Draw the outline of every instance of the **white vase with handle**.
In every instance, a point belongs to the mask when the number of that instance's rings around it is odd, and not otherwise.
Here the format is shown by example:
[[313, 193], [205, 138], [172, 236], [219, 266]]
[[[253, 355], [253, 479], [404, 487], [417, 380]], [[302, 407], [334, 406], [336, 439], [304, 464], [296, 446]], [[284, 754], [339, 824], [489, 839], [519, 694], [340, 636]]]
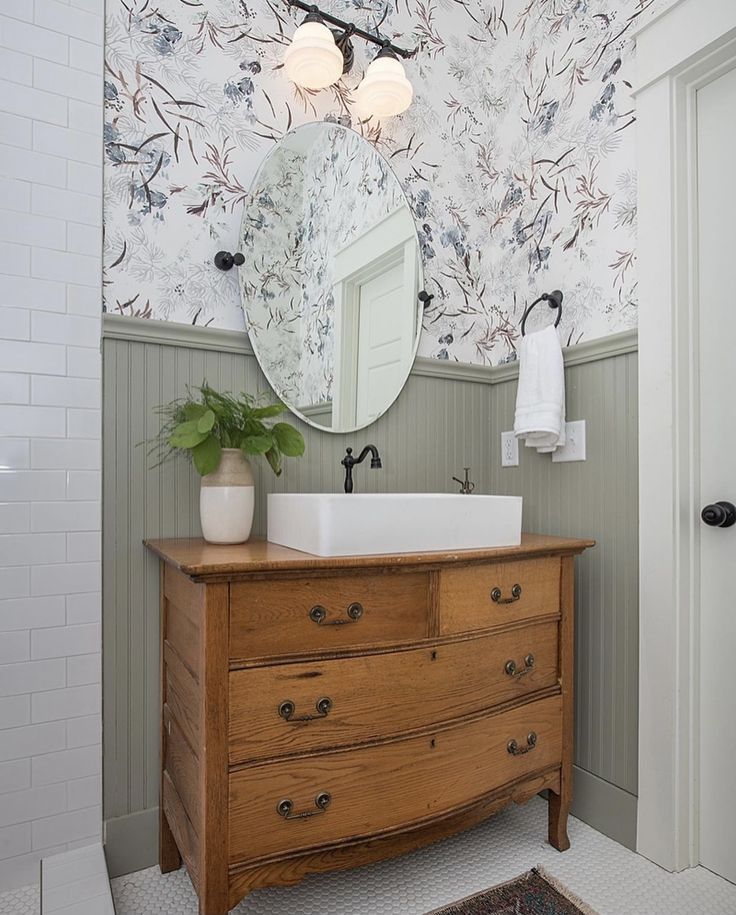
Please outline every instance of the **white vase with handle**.
[[218, 469], [202, 477], [200, 493], [200, 516], [203, 536], [209, 543], [232, 544], [246, 542], [250, 537], [254, 513], [254, 480], [251, 465], [238, 448], [223, 448]]

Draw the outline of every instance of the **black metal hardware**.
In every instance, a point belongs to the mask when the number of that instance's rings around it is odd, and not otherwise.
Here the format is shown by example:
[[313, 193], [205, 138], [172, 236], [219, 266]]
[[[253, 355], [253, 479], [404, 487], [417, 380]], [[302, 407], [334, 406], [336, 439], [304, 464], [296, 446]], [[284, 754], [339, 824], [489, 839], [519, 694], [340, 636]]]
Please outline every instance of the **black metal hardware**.
[[[394, 44], [387, 39], [382, 38], [320, 9], [317, 5], [307, 3], [302, 0], [286, 0], [289, 6], [295, 7], [308, 13], [306, 21], [322, 21], [336, 27], [343, 32], [336, 40], [336, 44], [342, 49], [340, 42], [354, 35], [370, 43], [381, 46], [381, 48], [405, 59], [412, 57], [417, 52], [406, 50]], [[348, 72], [349, 67], [343, 71]]]
[[335, 39], [335, 43], [343, 56], [343, 75], [349, 73], [353, 65], [355, 56], [353, 43], [350, 39], [351, 35], [355, 33], [356, 27], [352, 24], [348, 24], [343, 31], [333, 29], [331, 30]]
[[493, 588], [490, 595], [492, 601], [499, 604], [507, 604], [515, 602], [521, 597], [522, 591], [521, 587], [518, 583], [513, 585], [511, 592], [511, 596], [504, 598], [502, 595], [502, 590], [498, 587]]
[[516, 756], [525, 754], [533, 750], [537, 744], [537, 736], [535, 732], [530, 732], [527, 736], [527, 742], [526, 746], [519, 746], [516, 740], [512, 739], [507, 743], [507, 750], [509, 754]]
[[328, 697], [323, 697], [316, 702], [315, 706], [317, 710], [317, 714], [308, 714], [295, 716], [295, 703], [291, 700], [285, 700], [279, 706], [278, 713], [286, 722], [307, 722], [318, 719], [327, 717], [332, 708], [332, 700]]
[[464, 468], [465, 476], [464, 481], [454, 476], [451, 479], [461, 485], [460, 494], [472, 494], [475, 488], [475, 483], [469, 480], [469, 472], [470, 468]]
[[229, 271], [234, 266], [241, 266], [245, 261], [245, 256], [241, 253], [237, 253], [233, 254], [226, 251], [219, 251], [214, 258], [214, 262], [217, 268], [223, 271]]
[[533, 654], [527, 654], [524, 659], [524, 668], [517, 668], [516, 662], [513, 660], [508, 660], [505, 665], [504, 672], [509, 676], [513, 678], [518, 679], [526, 675], [533, 669], [535, 661]]
[[736, 523], [736, 507], [733, 503], [726, 501], [721, 501], [708, 505], [701, 511], [701, 517], [704, 523], [710, 526], [724, 528], [732, 526]]
[[371, 454], [371, 469], [382, 469], [382, 461], [375, 445], [367, 444], [363, 449], [357, 459], [353, 457], [353, 449], [349, 447], [346, 450], [346, 454], [341, 463], [345, 470], [345, 476], [344, 489], [345, 493], [352, 493], [354, 488], [353, 481], [353, 467], [363, 462], [369, 453]]
[[429, 307], [432, 300], [435, 297], [434, 294], [429, 293], [425, 290], [423, 290], [418, 293], [418, 298], [422, 305], [425, 310]]
[[277, 805], [276, 809], [278, 814], [286, 820], [304, 819], [319, 815], [325, 812], [331, 802], [331, 795], [326, 792], [321, 792], [316, 795], [314, 802], [316, 810], [312, 811], [305, 811], [298, 813], [292, 813], [293, 809], [293, 802], [289, 799], [282, 799]]
[[323, 606], [319, 605], [313, 606], [309, 612], [309, 618], [319, 625], [327, 625], [332, 626], [348, 624], [359, 621], [363, 614], [364, 608], [360, 602], [352, 602], [346, 609], [348, 619], [327, 619], [327, 611]]
[[521, 323], [521, 334], [525, 337], [525, 326], [527, 318], [536, 305], [543, 301], [547, 303], [550, 308], [559, 310], [554, 325], [556, 328], [560, 322], [562, 314], [562, 309], [563, 293], [557, 289], [550, 293], [544, 293], [527, 307], [523, 315]]

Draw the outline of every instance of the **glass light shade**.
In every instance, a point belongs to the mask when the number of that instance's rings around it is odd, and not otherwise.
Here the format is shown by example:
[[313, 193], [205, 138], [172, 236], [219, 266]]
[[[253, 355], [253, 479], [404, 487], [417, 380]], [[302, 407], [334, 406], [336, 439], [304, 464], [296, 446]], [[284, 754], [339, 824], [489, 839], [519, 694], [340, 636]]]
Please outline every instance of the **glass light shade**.
[[322, 22], [308, 21], [298, 27], [291, 43], [285, 53], [285, 71], [288, 78], [298, 85], [304, 88], [317, 90], [325, 88], [337, 82], [343, 73], [343, 55], [337, 47], [332, 33]]
[[356, 102], [359, 114], [363, 117], [374, 116], [379, 117], [388, 117], [400, 114], [410, 106], [413, 96], [413, 88], [406, 76], [402, 63], [393, 56], [384, 56], [378, 55], [370, 64], [364, 77], [356, 90]]

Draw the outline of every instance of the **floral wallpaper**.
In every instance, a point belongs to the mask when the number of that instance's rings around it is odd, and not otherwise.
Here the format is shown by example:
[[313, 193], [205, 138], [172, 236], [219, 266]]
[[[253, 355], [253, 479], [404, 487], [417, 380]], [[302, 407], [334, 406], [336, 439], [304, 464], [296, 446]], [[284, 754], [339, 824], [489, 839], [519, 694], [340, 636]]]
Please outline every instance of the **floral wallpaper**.
[[[634, 59], [631, 33], [656, 0], [335, 0], [326, 0], [325, 7], [417, 51], [405, 67], [416, 91], [413, 106], [402, 116], [379, 123], [359, 123], [353, 112], [353, 93], [370, 58], [367, 46], [357, 41], [354, 70], [334, 87], [317, 93], [298, 89], [282, 75], [282, 54], [300, 18], [279, 0], [107, 0], [105, 309], [115, 313], [230, 328], [244, 327], [236, 275], [218, 272], [211, 260], [218, 249], [235, 250], [251, 181], [267, 151], [295, 124], [328, 119], [351, 125], [379, 149], [396, 172], [416, 217], [424, 259], [426, 288], [435, 296], [425, 315], [419, 354], [444, 359], [493, 364], [513, 358], [523, 309], [540, 292], [559, 287], [566, 293], [561, 327], [566, 341], [577, 342], [633, 327], [637, 321], [635, 113], [631, 95]], [[547, 319], [540, 309], [529, 326]]]
[[247, 331], [275, 392], [289, 404], [305, 407], [331, 402], [335, 365], [333, 256], [394, 211], [407, 204], [398, 181], [384, 159], [355, 132], [338, 124], [321, 122], [295, 129], [283, 142], [274, 147], [261, 168], [244, 209], [243, 228], [239, 248], [246, 258], [239, 274]]

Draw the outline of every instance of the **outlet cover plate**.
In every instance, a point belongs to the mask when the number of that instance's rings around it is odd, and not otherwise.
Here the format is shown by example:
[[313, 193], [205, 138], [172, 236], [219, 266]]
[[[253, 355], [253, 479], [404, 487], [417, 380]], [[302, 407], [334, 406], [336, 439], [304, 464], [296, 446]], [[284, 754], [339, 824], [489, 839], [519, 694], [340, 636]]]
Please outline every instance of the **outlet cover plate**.
[[564, 447], [558, 449], [552, 453], [552, 461], [557, 463], [561, 462], [586, 461], [586, 420], [581, 421], [569, 422], [566, 423], [566, 443]]
[[501, 463], [502, 467], [508, 467], [519, 466], [519, 453], [518, 440], [513, 432], [501, 432]]

